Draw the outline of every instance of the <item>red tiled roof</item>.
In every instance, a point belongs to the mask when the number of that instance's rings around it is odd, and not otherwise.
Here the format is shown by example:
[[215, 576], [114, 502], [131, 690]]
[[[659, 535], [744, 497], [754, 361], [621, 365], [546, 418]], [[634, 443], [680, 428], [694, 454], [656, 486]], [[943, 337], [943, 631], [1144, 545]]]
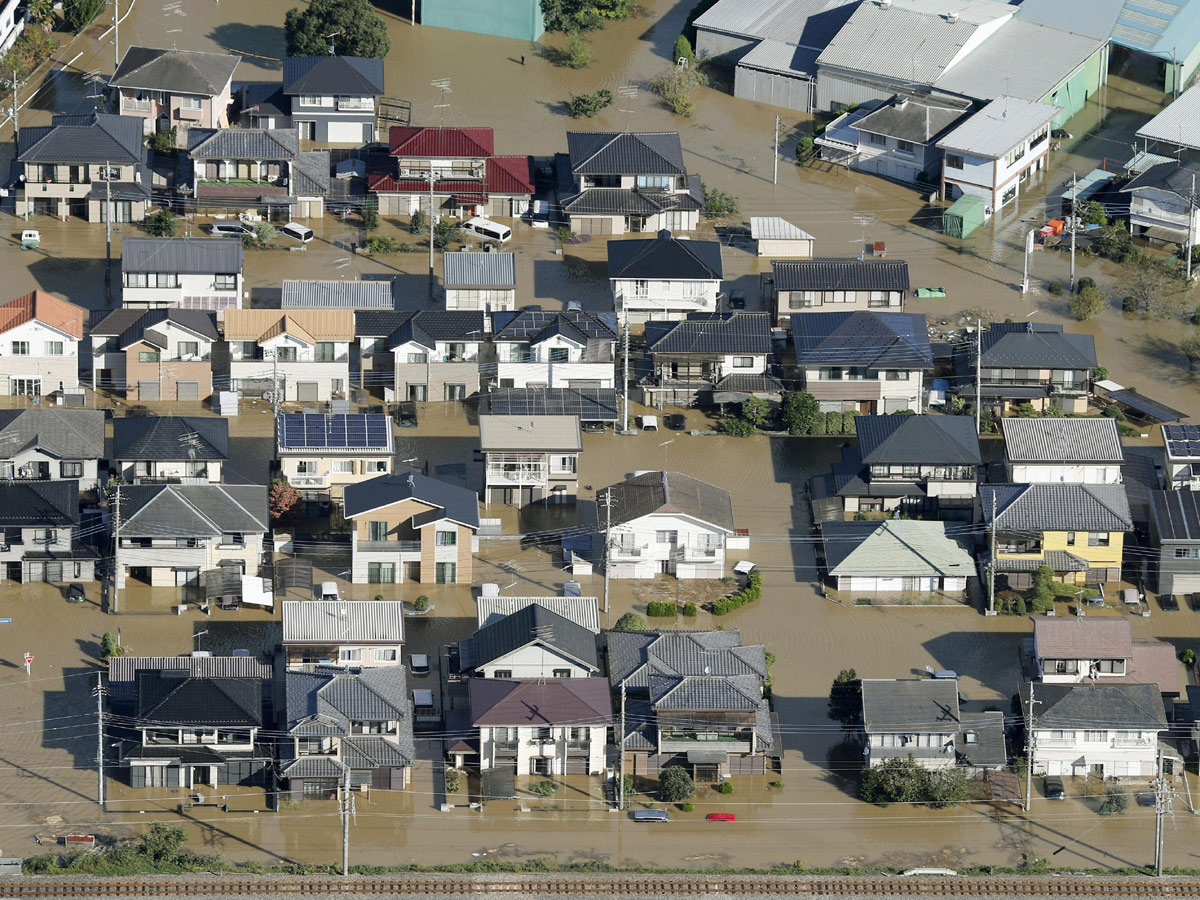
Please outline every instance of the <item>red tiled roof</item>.
[[[440, 195], [451, 195], [484, 200], [491, 194], [514, 195], [533, 194], [533, 182], [532, 159], [527, 156], [503, 156], [487, 158], [484, 181], [460, 180], [443, 180], [434, 183], [434, 193]], [[397, 163], [391, 156], [379, 153], [369, 155], [367, 162], [367, 185], [369, 190], [378, 192], [425, 193], [429, 190], [428, 182], [420, 179], [397, 179]]]
[[83, 324], [86, 314], [85, 310], [69, 302], [42, 291], [36, 290], [0, 306], [0, 334], [29, 321], [36, 320], [79, 339], [83, 337]]
[[389, 132], [389, 151], [392, 156], [408, 156], [420, 158], [481, 158], [493, 156], [494, 148], [493, 129], [489, 127], [465, 127], [393, 126]]
[[488, 192], [498, 194], [532, 194], [534, 190], [533, 183], [533, 165], [532, 158], [528, 156], [496, 156], [486, 160], [486, 183]]

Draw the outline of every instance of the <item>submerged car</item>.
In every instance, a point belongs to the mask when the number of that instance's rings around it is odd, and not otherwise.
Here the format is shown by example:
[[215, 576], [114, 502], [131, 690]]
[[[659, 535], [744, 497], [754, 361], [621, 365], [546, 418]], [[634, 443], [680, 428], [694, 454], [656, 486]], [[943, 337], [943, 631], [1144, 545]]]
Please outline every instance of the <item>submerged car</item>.
[[1065, 800], [1066, 797], [1064, 784], [1062, 778], [1058, 776], [1045, 776], [1043, 786], [1044, 795], [1046, 799], [1055, 800]]

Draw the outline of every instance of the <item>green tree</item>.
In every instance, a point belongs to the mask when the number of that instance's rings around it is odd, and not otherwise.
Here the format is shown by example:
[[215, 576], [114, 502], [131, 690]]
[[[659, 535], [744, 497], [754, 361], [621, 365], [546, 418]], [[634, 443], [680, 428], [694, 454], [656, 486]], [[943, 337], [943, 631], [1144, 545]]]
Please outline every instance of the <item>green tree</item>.
[[30, 22], [39, 26], [46, 30], [51, 30], [55, 20], [54, 0], [29, 0], [26, 5]]
[[789, 392], [783, 396], [780, 420], [782, 425], [791, 435], [811, 434], [818, 417], [822, 416], [818, 401], [810, 394], [806, 392]]
[[688, 800], [696, 792], [692, 777], [682, 766], [672, 765], [662, 770], [659, 777], [659, 800], [664, 802], [677, 803]]
[[646, 620], [634, 612], [628, 612], [620, 617], [614, 625], [614, 630], [621, 631], [645, 631], [647, 627]]
[[815, 150], [815, 144], [813, 135], [801, 135], [797, 143], [795, 154], [798, 163], [804, 163], [813, 157]]
[[252, 237], [254, 243], [260, 248], [264, 248], [270, 245], [277, 237], [277, 230], [270, 222], [259, 222], [255, 227]]
[[1032, 580], [1032, 586], [1027, 593], [1027, 598], [1031, 607], [1035, 611], [1045, 611], [1053, 608], [1056, 593], [1053, 586], [1054, 580], [1054, 572], [1050, 566], [1042, 565], [1035, 571]]
[[726, 416], [719, 421], [718, 426], [718, 431], [723, 434], [741, 438], [750, 437], [754, 434], [755, 430], [754, 424], [745, 418], [730, 416]]
[[148, 137], [147, 144], [155, 153], [174, 156], [177, 152], [177, 127], [157, 130]]
[[771, 416], [771, 407], [769, 402], [763, 398], [751, 396], [742, 403], [741, 413], [742, 417], [754, 425], [760, 427], [766, 424]]
[[862, 772], [860, 782], [860, 797], [867, 802], [883, 805], [891, 803], [923, 803], [930, 799], [930, 771], [921, 766], [910, 756], [903, 759], [897, 758], [888, 759], [878, 766], [865, 768]]
[[853, 668], [841, 670], [832, 683], [827, 706], [827, 714], [830, 719], [841, 723], [848, 728], [856, 725], [861, 721], [862, 711], [861, 681]]
[[1142, 254], [1132, 254], [1123, 267], [1120, 285], [1125, 298], [1124, 309], [1152, 318], [1165, 318], [1182, 314], [1188, 286], [1177, 264]]
[[68, 28], [75, 33], [79, 33], [89, 26], [104, 10], [106, 6], [105, 0], [64, 0], [64, 19]]
[[374, 235], [367, 239], [364, 245], [368, 253], [375, 254], [388, 254], [398, 252], [398, 245], [394, 237], [387, 235]]
[[158, 208], [144, 218], [142, 225], [143, 229], [152, 236], [165, 238], [174, 237], [178, 230], [176, 218], [166, 208]]
[[1109, 783], [1104, 787], [1104, 798], [1098, 810], [1101, 816], [1108, 816], [1124, 812], [1129, 806], [1128, 792], [1118, 784]]
[[695, 107], [694, 92], [696, 88], [708, 84], [707, 76], [697, 68], [690, 67], [681, 69], [673, 67], [665, 73], [650, 80], [651, 91], [662, 98], [666, 106], [677, 115], [689, 117], [694, 113]]
[[1104, 205], [1097, 201], [1086, 201], [1078, 205], [1077, 214], [1083, 225], [1098, 225], [1102, 226], [1107, 225], [1109, 220]]
[[561, 56], [562, 64], [573, 69], [583, 69], [595, 61], [595, 55], [585, 37], [578, 31], [569, 36], [565, 50]]
[[380, 219], [377, 207], [374, 202], [369, 202], [360, 212], [363, 227], [367, 232], [377, 230], [380, 224]]
[[673, 61], [677, 63], [681, 59], [685, 59], [689, 64], [693, 61], [694, 53], [691, 43], [686, 35], [680, 34], [675, 41], [673, 49]]
[[464, 233], [459, 225], [450, 219], [443, 219], [434, 226], [433, 241], [435, 249], [444, 250], [452, 244], [462, 242], [465, 238]]
[[603, 27], [606, 20], [619, 20], [629, 17], [636, 5], [636, 0], [541, 0], [544, 26], [546, 30], [568, 32], [583, 30], [595, 30]]
[[584, 117], [591, 118], [604, 109], [612, 105], [614, 98], [612, 92], [606, 89], [600, 89], [596, 91], [579, 95], [569, 94], [567, 105], [570, 116], [574, 118]]
[[930, 806], [940, 808], [952, 806], [966, 799], [968, 791], [967, 777], [963, 769], [953, 766], [940, 769], [930, 774], [926, 799]]
[[704, 202], [703, 212], [706, 218], [727, 218], [740, 215], [741, 211], [739, 199], [718, 189], [709, 189], [707, 185], [702, 185], [702, 190]]
[[111, 632], [105, 632], [101, 639], [101, 646], [100, 653], [101, 659], [106, 660], [111, 657], [117, 657], [122, 656], [124, 651], [119, 644], [116, 635]]
[[188, 835], [181, 825], [158, 822], [152, 822], [146, 833], [140, 840], [140, 849], [142, 853], [156, 862], [162, 863], [174, 859], [186, 841]]
[[392, 47], [385, 20], [377, 14], [369, 0], [313, 0], [308, 6], [292, 8], [285, 15], [285, 28], [288, 57], [326, 56], [331, 45], [335, 55], [371, 58], [385, 58]]
[[826, 423], [825, 433], [829, 435], [837, 435], [842, 434], [844, 420], [841, 411], [829, 411], [825, 413]]
[[1085, 287], [1070, 298], [1068, 302], [1068, 310], [1077, 321], [1086, 321], [1101, 313], [1108, 306], [1108, 297], [1104, 294], [1093, 284]]
[[1108, 258], [1118, 263], [1122, 262], [1132, 253], [1132, 238], [1124, 223], [1119, 221], [1099, 229], [1099, 233], [1093, 240], [1090, 251], [1096, 255]]
[[428, 227], [428, 215], [423, 211], [419, 209], [411, 213], [409, 225], [409, 232], [417, 235], [425, 233]]

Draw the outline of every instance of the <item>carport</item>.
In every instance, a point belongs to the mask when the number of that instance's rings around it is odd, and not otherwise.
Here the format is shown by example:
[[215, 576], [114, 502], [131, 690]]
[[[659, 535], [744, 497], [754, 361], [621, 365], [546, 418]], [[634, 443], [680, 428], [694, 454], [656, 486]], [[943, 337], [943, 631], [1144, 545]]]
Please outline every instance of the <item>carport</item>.
[[491, 800], [514, 800], [517, 796], [515, 781], [516, 773], [515, 768], [493, 768], [481, 771], [480, 803], [485, 803]]

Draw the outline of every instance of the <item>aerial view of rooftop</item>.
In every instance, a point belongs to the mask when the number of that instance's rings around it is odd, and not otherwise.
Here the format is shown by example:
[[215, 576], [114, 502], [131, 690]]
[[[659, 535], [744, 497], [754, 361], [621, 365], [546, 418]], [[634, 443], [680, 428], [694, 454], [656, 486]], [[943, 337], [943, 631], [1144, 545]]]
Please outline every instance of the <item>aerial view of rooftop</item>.
[[1200, 897], [1200, 0], [0, 0], [0, 863], [0, 897], [746, 897]]

